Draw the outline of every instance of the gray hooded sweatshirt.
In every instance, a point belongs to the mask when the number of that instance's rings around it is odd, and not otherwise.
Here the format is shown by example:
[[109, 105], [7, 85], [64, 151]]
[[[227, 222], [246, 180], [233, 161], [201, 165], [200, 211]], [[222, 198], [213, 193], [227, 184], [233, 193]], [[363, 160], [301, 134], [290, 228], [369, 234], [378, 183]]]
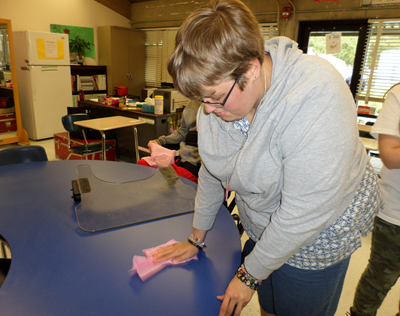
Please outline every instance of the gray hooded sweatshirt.
[[261, 100], [249, 129], [246, 142], [244, 135], [232, 127], [233, 122], [226, 122], [214, 114], [208, 114], [200, 108], [197, 119], [199, 152], [203, 163], [200, 172], [193, 225], [197, 229], [210, 230], [223, 200], [228, 178], [230, 190], [236, 192], [236, 201], [241, 219], [248, 233], [255, 235], [259, 240], [253, 250], [245, 259], [245, 265], [250, 274], [259, 279], [264, 279], [281, 266], [302, 246], [311, 244], [323, 230], [336, 221], [349, 205], [365, 172], [368, 159], [363, 145], [358, 136], [356, 109], [352, 96], [344, 80], [334, 67], [320, 57], [302, 54], [296, 43], [287, 38], [279, 37], [266, 42], [265, 47], [273, 62], [271, 86]]

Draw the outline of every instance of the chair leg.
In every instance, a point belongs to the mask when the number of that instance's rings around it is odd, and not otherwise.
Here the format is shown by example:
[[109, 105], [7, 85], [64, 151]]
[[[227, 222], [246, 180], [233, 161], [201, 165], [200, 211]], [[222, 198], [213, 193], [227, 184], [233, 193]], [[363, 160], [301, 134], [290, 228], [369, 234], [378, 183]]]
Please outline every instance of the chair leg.
[[69, 160], [71, 156], [73, 153], [74, 152], [70, 152], [66, 160]]

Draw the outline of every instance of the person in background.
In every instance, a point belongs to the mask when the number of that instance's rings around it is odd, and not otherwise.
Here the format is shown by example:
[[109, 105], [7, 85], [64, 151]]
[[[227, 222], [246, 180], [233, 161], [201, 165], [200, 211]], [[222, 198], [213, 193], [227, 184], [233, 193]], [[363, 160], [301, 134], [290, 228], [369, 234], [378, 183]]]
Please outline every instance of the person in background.
[[[177, 174], [187, 178], [197, 183], [198, 173], [201, 165], [201, 161], [198, 150], [196, 120], [197, 113], [201, 103], [192, 99], [182, 112], [181, 127], [168, 136], [161, 136], [156, 140], [149, 141], [148, 146], [150, 150], [150, 143], [155, 143], [161, 145], [161, 146], [177, 144], [179, 145], [179, 155], [176, 159], [175, 164], [178, 168], [174, 166]], [[191, 173], [194, 177], [187, 175], [187, 172], [181, 172], [181, 168], [185, 169]], [[137, 163], [143, 165], [148, 165], [143, 159]]]
[[353, 304], [350, 310], [350, 315], [361, 316], [371, 316], [375, 315], [391, 287], [395, 284], [400, 275], [400, 83], [390, 89], [388, 93], [382, 109], [370, 134], [379, 140], [379, 155], [384, 165], [380, 171], [381, 179], [380, 184], [385, 204], [384, 208], [375, 219], [372, 234], [371, 251], [368, 264], [360, 279], [356, 289]]
[[183, 96], [202, 101], [204, 110], [198, 112], [197, 120], [199, 153], [202, 159], [195, 205], [192, 234], [187, 241], [160, 249], [154, 256], [156, 262], [170, 259], [179, 262], [196, 254], [204, 247], [206, 232], [211, 229], [220, 206], [229, 191], [234, 191], [241, 221], [249, 238], [243, 253], [244, 261], [224, 291], [216, 298], [222, 301], [219, 315], [233, 315], [238, 316], [257, 290], [263, 315], [292, 316], [334, 316], [351, 254], [361, 245], [360, 235], [367, 235], [372, 229], [373, 219], [382, 204], [376, 173], [370, 163], [364, 147], [358, 136], [356, 109], [351, 93], [339, 72], [323, 58], [303, 54], [296, 43], [285, 37], [274, 38], [264, 43], [257, 20], [247, 7], [239, 0], [214, 0], [190, 14], [177, 33], [175, 49], [171, 56], [168, 67], [176, 88]]

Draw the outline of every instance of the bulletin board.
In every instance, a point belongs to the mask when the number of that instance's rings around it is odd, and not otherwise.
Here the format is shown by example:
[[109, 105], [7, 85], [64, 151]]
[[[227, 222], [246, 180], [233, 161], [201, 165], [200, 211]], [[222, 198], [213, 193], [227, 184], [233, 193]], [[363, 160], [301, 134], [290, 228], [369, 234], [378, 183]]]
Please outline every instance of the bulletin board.
[[[94, 33], [94, 29], [92, 28], [72, 26], [64, 25], [50, 24], [50, 31], [53, 33], [64, 33], [69, 35], [69, 39], [75, 39], [76, 36], [80, 36], [83, 39], [91, 43], [90, 48], [91, 49], [85, 49], [85, 57], [90, 57], [95, 58]], [[71, 51], [71, 53], [73, 52], [75, 51]]]

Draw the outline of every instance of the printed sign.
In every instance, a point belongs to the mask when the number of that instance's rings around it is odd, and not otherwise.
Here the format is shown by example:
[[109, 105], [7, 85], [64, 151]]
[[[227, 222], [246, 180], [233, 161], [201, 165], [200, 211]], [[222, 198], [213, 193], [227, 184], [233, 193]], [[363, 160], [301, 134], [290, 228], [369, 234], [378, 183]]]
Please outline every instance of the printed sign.
[[330, 34], [326, 34], [326, 54], [336, 54], [341, 52], [341, 33], [334, 33]]
[[41, 59], [64, 59], [64, 42], [61, 40], [53, 40], [41, 38], [37, 38], [36, 40], [37, 46], [37, 50], [38, 58]]

